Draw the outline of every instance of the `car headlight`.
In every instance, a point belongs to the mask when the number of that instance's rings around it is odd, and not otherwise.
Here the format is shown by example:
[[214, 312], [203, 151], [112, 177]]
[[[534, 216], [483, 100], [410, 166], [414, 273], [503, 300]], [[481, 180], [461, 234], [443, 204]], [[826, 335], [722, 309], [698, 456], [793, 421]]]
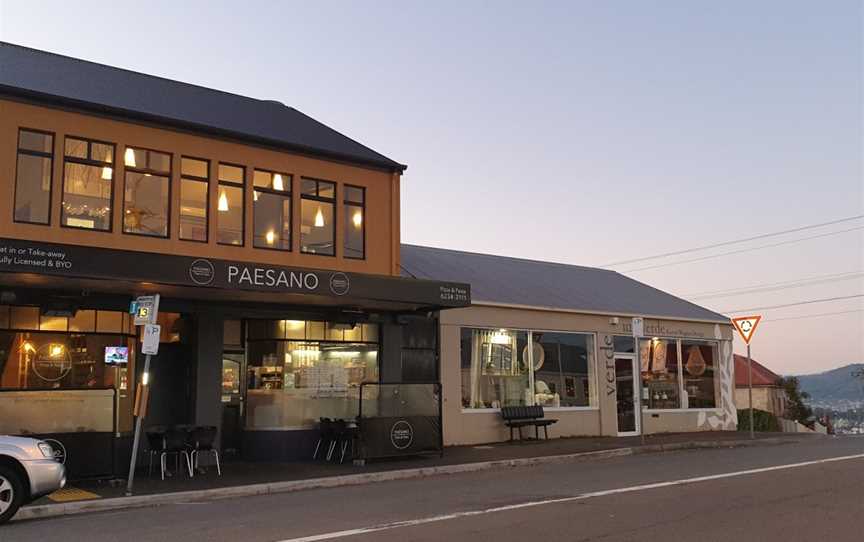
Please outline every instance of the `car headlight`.
[[39, 442], [37, 446], [45, 458], [55, 459], [54, 451], [51, 445], [45, 442]]

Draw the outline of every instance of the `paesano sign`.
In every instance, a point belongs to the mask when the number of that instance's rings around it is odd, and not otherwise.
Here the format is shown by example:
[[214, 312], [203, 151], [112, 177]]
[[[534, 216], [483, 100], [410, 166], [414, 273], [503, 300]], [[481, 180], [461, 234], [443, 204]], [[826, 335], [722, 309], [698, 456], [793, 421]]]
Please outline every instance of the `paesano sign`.
[[278, 266], [161, 254], [127, 251], [72, 245], [62, 245], [0, 238], [0, 271], [42, 274], [73, 278], [120, 280], [171, 285], [294, 294], [305, 294], [330, 297], [349, 297], [353, 300], [373, 300], [447, 307], [462, 307], [470, 305], [470, 286], [466, 284]]

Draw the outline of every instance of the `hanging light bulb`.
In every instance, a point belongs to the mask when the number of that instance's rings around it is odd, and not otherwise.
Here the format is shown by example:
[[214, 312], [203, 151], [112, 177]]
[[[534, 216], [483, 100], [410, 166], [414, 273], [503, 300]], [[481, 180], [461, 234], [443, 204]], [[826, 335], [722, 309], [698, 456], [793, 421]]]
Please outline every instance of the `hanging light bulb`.
[[265, 237], [267, 244], [272, 245], [274, 244], [275, 240], [275, 234], [273, 230], [269, 230], [266, 234]]
[[284, 191], [284, 187], [282, 175], [277, 173], [278, 174], [274, 174], [273, 181], [273, 189], [276, 190], [280, 191]]
[[220, 194], [218, 202], [218, 210], [221, 212], [225, 212], [229, 211], [229, 208], [227, 196], [224, 190]]
[[124, 158], [124, 162], [127, 167], [136, 167], [136, 161], [134, 152], [132, 148], [127, 147], [125, 151]]
[[314, 223], [315, 227], [324, 227], [325, 225], [324, 217], [321, 208], [319, 207], [316, 213]]
[[363, 220], [361, 211], [357, 210], [354, 214], [352, 218], [354, 226], [359, 229], [362, 225]]
[[101, 178], [104, 180], [111, 180], [112, 178], [112, 168], [107, 166], [102, 168]]
[[254, 201], [258, 201], [259, 197], [259, 192], [257, 191], [253, 191], [253, 199]]

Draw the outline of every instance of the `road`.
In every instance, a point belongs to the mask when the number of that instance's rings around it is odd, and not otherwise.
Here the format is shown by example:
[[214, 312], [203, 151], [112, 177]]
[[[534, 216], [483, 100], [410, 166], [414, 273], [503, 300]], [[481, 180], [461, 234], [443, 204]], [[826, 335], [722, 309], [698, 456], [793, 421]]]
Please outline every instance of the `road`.
[[468, 540], [473, 542], [576, 541], [772, 541], [859, 541], [864, 539], [864, 438], [847, 437], [816, 440], [794, 444], [713, 450], [697, 450], [616, 458], [598, 461], [474, 473], [287, 494], [204, 502], [189, 502], [159, 507], [52, 519], [16, 522], [0, 528], [0, 541], [100, 541], [132, 540], [144, 542], [190, 541], [307, 542], [333, 540], [350, 542]]

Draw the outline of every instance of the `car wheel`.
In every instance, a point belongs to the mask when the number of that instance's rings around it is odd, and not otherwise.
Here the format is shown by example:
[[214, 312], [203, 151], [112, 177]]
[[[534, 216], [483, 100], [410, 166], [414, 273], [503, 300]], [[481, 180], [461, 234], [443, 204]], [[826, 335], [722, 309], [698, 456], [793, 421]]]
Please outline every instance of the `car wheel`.
[[24, 487], [22, 478], [15, 470], [8, 466], [4, 465], [0, 465], [0, 524], [7, 522], [18, 510], [23, 503], [24, 497]]

